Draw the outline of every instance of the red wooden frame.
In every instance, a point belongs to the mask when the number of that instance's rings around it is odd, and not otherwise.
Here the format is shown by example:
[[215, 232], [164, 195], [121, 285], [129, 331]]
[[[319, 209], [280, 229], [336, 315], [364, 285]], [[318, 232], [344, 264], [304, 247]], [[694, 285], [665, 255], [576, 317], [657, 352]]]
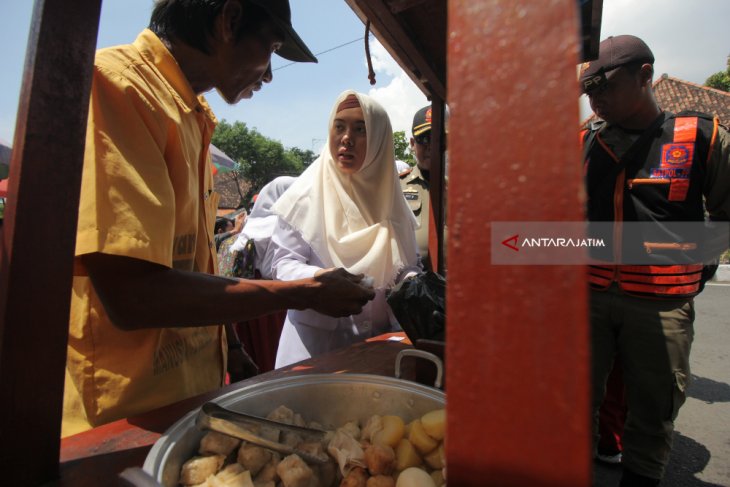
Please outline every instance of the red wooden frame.
[[58, 476], [58, 465], [68, 322], [80, 185], [92, 68], [102, 0], [36, 0], [27, 52], [10, 169], [9, 194], [0, 244], [0, 417], [0, 436], [5, 442], [0, 455], [0, 469], [7, 485], [38, 485]]
[[582, 182], [579, 150], [576, 142], [578, 122], [578, 91], [575, 68], [578, 61], [577, 16], [575, 0], [560, 0], [547, 3], [530, 0], [459, 0], [449, 2], [448, 97], [450, 110], [449, 137], [447, 336], [447, 457], [449, 485], [464, 487], [512, 487], [537, 486], [584, 487], [591, 484], [589, 357], [586, 274], [582, 266], [501, 266], [490, 264], [490, 221], [583, 221]]

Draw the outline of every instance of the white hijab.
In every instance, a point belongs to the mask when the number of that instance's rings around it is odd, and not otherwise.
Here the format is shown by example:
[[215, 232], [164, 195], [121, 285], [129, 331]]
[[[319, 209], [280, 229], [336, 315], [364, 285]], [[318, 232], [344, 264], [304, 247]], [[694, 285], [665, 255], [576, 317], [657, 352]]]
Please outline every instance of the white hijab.
[[338, 106], [348, 95], [355, 95], [363, 111], [367, 136], [367, 148], [364, 163], [358, 172], [351, 175], [343, 174], [338, 168], [329, 148], [329, 137], [319, 158], [313, 162], [275, 204], [272, 211], [299, 232], [326, 267], [342, 267], [352, 273], [363, 273], [373, 278], [376, 289], [392, 285], [403, 267], [417, 263], [415, 233], [416, 221], [403, 196], [395, 164], [392, 127], [385, 109], [369, 96], [348, 90], [339, 95], [330, 115], [328, 130], [333, 124]]

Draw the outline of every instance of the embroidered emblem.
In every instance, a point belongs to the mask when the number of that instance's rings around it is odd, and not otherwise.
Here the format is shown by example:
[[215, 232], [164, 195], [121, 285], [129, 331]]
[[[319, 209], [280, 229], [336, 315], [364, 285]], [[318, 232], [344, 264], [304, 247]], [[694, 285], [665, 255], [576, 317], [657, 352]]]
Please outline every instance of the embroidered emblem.
[[428, 108], [425, 114], [425, 121], [430, 124], [431, 122], [432, 124], [432, 109], [430, 108]]
[[671, 143], [662, 145], [661, 168], [691, 168], [694, 151], [694, 143]]

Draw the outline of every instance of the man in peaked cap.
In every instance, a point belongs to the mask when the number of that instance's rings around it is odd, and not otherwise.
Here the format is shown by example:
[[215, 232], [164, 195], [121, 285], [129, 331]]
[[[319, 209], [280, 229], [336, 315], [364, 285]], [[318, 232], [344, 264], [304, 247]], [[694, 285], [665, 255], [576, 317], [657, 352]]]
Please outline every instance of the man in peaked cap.
[[216, 120], [201, 93], [214, 89], [230, 104], [251, 96], [272, 80], [271, 57], [274, 52], [291, 61], [317, 62], [293, 28], [288, 0], [157, 0], [149, 25], [133, 43], [98, 51], [93, 76], [80, 201], [66, 373], [62, 435], [66, 436], [121, 418], [131, 416], [218, 388], [225, 381], [227, 355], [240, 349], [235, 336], [226, 337], [222, 325], [288, 308], [311, 309], [332, 316], [356, 315], [375, 293], [359, 285], [360, 278], [338, 268], [311, 279], [287, 282], [256, 282], [218, 277], [213, 232], [218, 196], [213, 190], [209, 146]]
[[[689, 354], [693, 335], [694, 299], [710, 275], [702, 257], [691, 252], [703, 243], [681, 240], [667, 231], [669, 222], [704, 222], [705, 209], [713, 220], [730, 221], [730, 137], [714, 117], [694, 112], [668, 113], [658, 106], [652, 90], [654, 56], [648, 46], [636, 36], [624, 35], [608, 38], [600, 43], [598, 59], [582, 65], [580, 82], [596, 115], [604, 120], [583, 132], [588, 219], [593, 222], [611, 222], [616, 243], [612, 260], [589, 266], [593, 378], [593, 409], [596, 422], [608, 375], [615, 360], [623, 370], [628, 412], [624, 430], [622, 487], [657, 486], [662, 478], [671, 450], [674, 421], [685, 398], [685, 391], [690, 379]], [[627, 263], [622, 256], [640, 256], [640, 261]], [[623, 222], [645, 222], [639, 229]]]
[[410, 146], [418, 165], [400, 172], [400, 182], [403, 193], [420, 226], [416, 229], [416, 237], [420, 256], [425, 270], [431, 270], [429, 255], [428, 239], [429, 225], [429, 206], [430, 202], [429, 189], [431, 146], [431, 133], [432, 109], [430, 105], [419, 109], [413, 117], [412, 132], [413, 136], [410, 140]]

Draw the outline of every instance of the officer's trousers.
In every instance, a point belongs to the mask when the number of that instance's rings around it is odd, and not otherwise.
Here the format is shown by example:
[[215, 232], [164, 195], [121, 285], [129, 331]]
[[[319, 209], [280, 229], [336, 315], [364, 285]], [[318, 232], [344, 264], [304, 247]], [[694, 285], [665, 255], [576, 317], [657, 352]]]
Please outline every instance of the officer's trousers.
[[657, 300], [632, 297], [621, 293], [615, 284], [608, 290], [602, 292], [591, 290], [590, 303], [593, 379], [593, 409], [595, 445], [598, 439], [598, 413], [605, 393], [606, 381], [615, 359], [623, 369], [628, 413], [623, 436], [623, 466], [638, 474], [661, 480], [671, 450], [674, 421], [685, 398], [685, 390], [690, 377], [689, 356], [693, 339], [694, 305], [692, 299], [674, 300]]

